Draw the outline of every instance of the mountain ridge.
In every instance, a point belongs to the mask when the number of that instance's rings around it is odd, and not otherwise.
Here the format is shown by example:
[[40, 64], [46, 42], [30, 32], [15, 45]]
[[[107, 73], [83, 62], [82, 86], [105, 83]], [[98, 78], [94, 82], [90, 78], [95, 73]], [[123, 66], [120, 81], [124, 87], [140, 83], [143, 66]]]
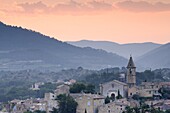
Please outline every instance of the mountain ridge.
[[153, 50], [147, 53], [140, 57], [137, 61], [138, 63], [145, 67], [152, 68], [170, 68], [170, 59], [169, 61], [170, 55], [170, 50], [169, 52], [170, 48], [170, 42], [166, 44], [161, 46], [160, 47]]
[[102, 49], [108, 52], [116, 53], [117, 54], [126, 58], [129, 58], [130, 54], [131, 54], [136, 58], [143, 55], [144, 54], [152, 50], [161, 46], [161, 44], [154, 43], [152, 42], [136, 43], [119, 44], [119, 43], [107, 41], [95, 41], [85, 40], [81, 40], [79, 41], [68, 41], [68, 43], [74, 45], [74, 46], [83, 47], [87, 47], [87, 46], [97, 49]]
[[[24, 28], [15, 26], [7, 25], [1, 22], [0, 25], [0, 69], [13, 69], [38, 68], [44, 69], [49, 68], [55, 68], [53, 69], [62, 68], [76, 68], [80, 66], [84, 67], [85, 68], [98, 69], [103, 68], [109, 66], [123, 66], [127, 63], [127, 59], [115, 54], [106, 52], [107, 51], [97, 49], [89, 48], [90, 47], [83, 48], [77, 47], [50, 37], [34, 31], [32, 30], [28, 30]], [[42, 61], [37, 63], [36, 61]], [[21, 64], [21, 60], [22, 62], [23, 64]]]

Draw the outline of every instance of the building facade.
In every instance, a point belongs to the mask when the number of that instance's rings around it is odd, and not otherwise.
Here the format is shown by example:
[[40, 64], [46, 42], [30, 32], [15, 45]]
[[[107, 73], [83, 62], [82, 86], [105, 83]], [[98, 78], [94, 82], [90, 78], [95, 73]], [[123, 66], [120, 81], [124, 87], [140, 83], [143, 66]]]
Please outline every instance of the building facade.
[[97, 113], [98, 111], [98, 107], [102, 105], [104, 105], [105, 99], [106, 98], [100, 95], [94, 94], [89, 94], [79, 93], [77, 94], [70, 94], [75, 100], [78, 104], [77, 110], [76, 113], [85, 113], [85, 111], [88, 113]]
[[122, 97], [127, 97], [127, 92], [128, 88], [127, 84], [116, 80], [113, 80], [113, 81], [102, 84], [100, 84], [100, 94], [106, 97], [109, 96], [107, 97], [112, 97], [114, 98], [119, 95], [118, 94], [119, 91], [121, 96], [122, 94]]

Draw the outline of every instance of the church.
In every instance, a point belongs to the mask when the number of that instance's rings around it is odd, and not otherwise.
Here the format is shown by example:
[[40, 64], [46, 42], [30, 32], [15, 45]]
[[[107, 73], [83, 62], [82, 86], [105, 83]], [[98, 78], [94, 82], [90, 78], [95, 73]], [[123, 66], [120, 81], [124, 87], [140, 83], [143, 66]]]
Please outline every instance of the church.
[[134, 63], [133, 60], [132, 56], [130, 56], [130, 58], [128, 62], [128, 64], [126, 68], [127, 68], [126, 79], [126, 83], [116, 80], [111, 81], [103, 84], [100, 84], [100, 94], [106, 97], [108, 96], [111, 97], [115, 98], [118, 94], [119, 92], [121, 96], [125, 98], [130, 97], [137, 93], [136, 78], [136, 68]]

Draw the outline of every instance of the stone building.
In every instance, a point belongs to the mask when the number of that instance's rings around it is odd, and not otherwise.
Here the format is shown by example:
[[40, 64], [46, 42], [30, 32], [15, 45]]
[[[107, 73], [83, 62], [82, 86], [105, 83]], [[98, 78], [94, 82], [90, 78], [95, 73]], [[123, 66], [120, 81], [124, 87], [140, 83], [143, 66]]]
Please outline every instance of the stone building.
[[139, 88], [139, 95], [142, 97], [152, 97], [153, 95], [157, 95], [160, 93], [158, 91], [160, 87], [159, 86], [158, 84], [151, 82], [142, 82], [142, 83]]
[[56, 95], [52, 93], [45, 93], [44, 98], [44, 100], [48, 101], [49, 100], [55, 100], [56, 99]]
[[121, 113], [126, 110], [124, 109], [128, 106], [130, 106], [130, 102], [126, 101], [128, 100], [124, 98], [125, 99], [114, 100], [116, 101], [103, 105], [98, 108], [98, 112], [99, 111], [98, 113]]
[[106, 104], [99, 107], [98, 110], [99, 112], [97, 113], [120, 113], [120, 111], [118, 111], [114, 102], [113, 102]]
[[128, 88], [128, 97], [132, 98], [130, 97], [134, 96], [132, 95], [139, 94], [139, 88], [137, 86], [133, 86], [133, 87]]
[[128, 87], [126, 83], [121, 82], [117, 80], [113, 80], [113, 81], [102, 84], [100, 84], [100, 94], [106, 97], [108, 96], [111, 97], [115, 98], [118, 94], [118, 90], [120, 93], [123, 97], [127, 97], [127, 93]]
[[31, 112], [38, 110], [42, 111], [46, 111], [47, 106], [47, 102], [43, 99], [38, 99], [40, 98], [35, 99], [31, 98], [32, 99], [20, 100], [13, 100], [10, 102], [9, 102], [8, 106], [10, 106], [10, 109], [8, 111], [11, 113], [23, 113], [27, 111], [33, 111]]
[[54, 92], [56, 96], [60, 95], [61, 94], [69, 94], [70, 86], [66, 84], [62, 84], [62, 85], [57, 86], [56, 90]]
[[54, 107], [56, 108], [58, 106], [58, 102], [55, 100], [57, 96], [55, 94], [51, 93], [45, 93], [44, 99], [46, 102], [46, 112], [49, 113], [50, 113], [50, 110], [51, 112]]
[[136, 68], [132, 58], [132, 56], [131, 56], [128, 63], [127, 68], [127, 72], [126, 81], [129, 87], [130, 88], [136, 86]]
[[153, 95], [161, 95], [158, 91], [159, 89], [163, 87], [166, 88], [170, 86], [170, 83], [168, 82], [141, 82], [143, 83], [139, 86], [139, 90], [138, 93], [139, 91], [139, 96], [144, 97], [153, 97]]
[[47, 102], [45, 101], [43, 100], [45, 99], [34, 99], [32, 105], [29, 110], [33, 112], [37, 110], [44, 111], [46, 111], [47, 106]]
[[105, 97], [104, 97], [100, 95], [94, 94], [89, 94], [80, 93], [76, 94], [70, 94], [75, 100], [78, 104], [77, 111], [76, 113], [85, 113], [85, 109], [87, 112], [88, 113], [97, 113], [98, 109], [99, 106], [104, 105], [104, 103]]
[[40, 88], [39, 87], [45, 84], [42, 82], [38, 82], [40, 83], [34, 83], [31, 87], [30, 89], [33, 90], [40, 90]]
[[100, 84], [100, 91], [101, 95], [105, 96], [105, 97], [107, 96], [112, 97], [116, 97], [118, 94], [118, 90], [122, 96], [125, 97], [129, 97], [133, 96], [133, 95], [138, 93], [138, 87], [136, 85], [136, 68], [134, 63], [133, 60], [132, 56], [131, 56], [128, 62], [127, 69], [126, 79], [126, 83], [118, 81], [119, 80], [113, 80], [113, 81], [102, 84]]

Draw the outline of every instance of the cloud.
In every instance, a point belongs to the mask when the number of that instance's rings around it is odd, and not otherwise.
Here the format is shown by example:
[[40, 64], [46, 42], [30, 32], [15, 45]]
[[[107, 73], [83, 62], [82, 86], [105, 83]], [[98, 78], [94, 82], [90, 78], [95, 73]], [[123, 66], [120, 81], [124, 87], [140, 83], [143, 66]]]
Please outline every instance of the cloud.
[[129, 0], [129, 1], [118, 2], [116, 5], [119, 9], [128, 10], [128, 11], [137, 12], [159, 12], [166, 11], [170, 11], [170, 3], [166, 3], [158, 2], [154, 4], [149, 3], [145, 1], [139, 1], [137, 2]]
[[48, 9], [47, 5], [40, 1], [39, 2], [33, 3], [27, 3], [29, 2], [20, 4], [17, 5], [20, 6], [24, 11], [25, 12], [31, 13], [38, 12], [43, 12], [47, 10], [48, 10]]
[[114, 8], [112, 4], [107, 3], [103, 2], [91, 1], [93, 2], [89, 2], [89, 3], [92, 7], [94, 10], [112, 10]]
[[50, 2], [46, 0], [40, 0], [42, 1], [34, 0], [25, 0], [25, 2], [18, 0], [13, 3], [14, 4], [9, 4], [8, 2], [0, 5], [1, 7], [0, 6], [1, 13], [3, 12], [7, 14], [52, 14], [59, 14], [78, 15], [82, 15], [87, 14], [85, 15], [94, 14], [102, 14], [106, 12], [111, 12], [118, 9], [123, 10], [134, 12], [155, 12], [170, 11], [170, 3], [160, 2], [151, 2], [139, 0], [121, 0], [121, 2], [117, 0], [72, 0], [61, 0], [57, 2], [55, 1]]
[[103, 1], [99, 1], [83, 2], [84, 3], [73, 1], [74, 0], [70, 0], [70, 1], [62, 3], [58, 3], [53, 6], [48, 6], [48, 4], [46, 4], [41, 1], [33, 3], [28, 3], [28, 2], [20, 4], [17, 5], [20, 6], [23, 10], [24, 12], [29, 13], [36, 13], [38, 12], [43, 13], [41, 12], [46, 13], [50, 13], [54, 14], [59, 13], [66, 13], [73, 14], [80, 13], [78, 14], [86, 13], [90, 13], [104, 11], [110, 11], [115, 8], [114, 7], [112, 4], [107, 3]]

